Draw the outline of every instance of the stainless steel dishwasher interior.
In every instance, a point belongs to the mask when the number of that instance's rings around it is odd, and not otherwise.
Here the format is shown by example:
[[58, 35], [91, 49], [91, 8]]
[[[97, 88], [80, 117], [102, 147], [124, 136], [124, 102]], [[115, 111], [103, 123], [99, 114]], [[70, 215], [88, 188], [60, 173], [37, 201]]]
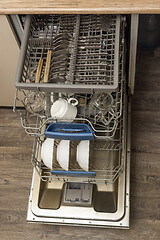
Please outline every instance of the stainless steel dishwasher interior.
[[[117, 201], [118, 199], [118, 180], [117, 180], [112, 184], [108, 184], [108, 185], [104, 183], [94, 184], [93, 191], [93, 195], [91, 207], [97, 212], [104, 212], [113, 213], [117, 211], [118, 205]], [[61, 206], [65, 206], [66, 205], [63, 200], [64, 198], [65, 183], [63, 182], [57, 185], [56, 182], [49, 182], [41, 181], [40, 184], [39, 195], [38, 204], [39, 208], [44, 209], [51, 209], [56, 210], [60, 208]], [[108, 162], [108, 168], [113, 168], [113, 166], [117, 165], [117, 160], [118, 160], [117, 156], [117, 152], [113, 153], [109, 153], [106, 151], [96, 151], [92, 148], [90, 155], [92, 156], [93, 160], [93, 161], [97, 167], [97, 169], [102, 169], [104, 165], [104, 162]], [[112, 154], [115, 156], [112, 156], [112, 161], [110, 161], [110, 155]], [[72, 203], [74, 204], [69, 204], [74, 206], [76, 204]]]
[[[112, 184], [108, 184], [108, 185], [104, 183], [94, 184], [93, 191], [93, 197], [91, 206], [97, 212], [105, 212], [112, 213], [117, 211], [118, 205], [117, 201], [118, 199], [118, 180], [117, 180]], [[65, 183], [63, 182], [57, 185], [56, 182], [42, 181], [40, 182], [39, 195], [38, 204], [39, 208], [44, 209], [52, 209], [56, 210], [60, 208], [61, 206], [65, 206], [65, 204], [63, 200], [64, 196]], [[117, 165], [118, 158], [117, 156], [118, 152], [109, 153], [111, 152], [96, 150], [92, 149], [90, 154], [93, 159], [92, 160], [97, 168], [98, 169], [102, 169], [105, 165], [106, 161], [108, 166], [110, 169]], [[71, 156], [74, 157], [74, 154]], [[73, 180], [76, 182], [76, 179]], [[113, 155], [112, 157], [109, 155]], [[105, 172], [104, 170], [104, 174], [106, 174]], [[73, 206], [75, 205], [73, 202]], [[112, 161], [109, 160], [111, 159]]]
[[[97, 175], [95, 179], [90, 179], [91, 184], [93, 184], [93, 188], [92, 199], [91, 204], [84, 204], [74, 205], [76, 204], [71, 202], [68, 204], [64, 203], [64, 198], [65, 186], [68, 182], [72, 182], [83, 183], [88, 182], [88, 179], [83, 178], [83, 179], [67, 177], [55, 177], [51, 176], [50, 180], [44, 181], [43, 176], [47, 176], [46, 169], [42, 169], [41, 172], [34, 170], [33, 181], [33, 186], [31, 191], [29, 207], [29, 211], [28, 220], [33, 221], [37, 216], [37, 221], [46, 221], [57, 222], [56, 218], [62, 221], [65, 219], [69, 219], [68, 221], [69, 223], [72, 219], [76, 219], [76, 225], [81, 220], [86, 220], [88, 225], [90, 221], [99, 221], [99, 224], [103, 225], [107, 225], [107, 221], [113, 221], [117, 222], [124, 218], [126, 209], [125, 200], [126, 202], [126, 156], [127, 116], [127, 110], [126, 108], [127, 104], [126, 102], [123, 109], [124, 113], [123, 129], [122, 127], [123, 135], [123, 149], [117, 150], [119, 151], [98, 150], [93, 146], [90, 151], [90, 157], [91, 155], [90, 163], [94, 165], [96, 169], [101, 169], [100, 173], [96, 170]], [[119, 154], [121, 159], [123, 159], [123, 169], [118, 176], [110, 183], [105, 180], [110, 178], [106, 176], [112, 172], [105, 170], [108, 169], [115, 169], [115, 166], [119, 166]], [[41, 158], [41, 148], [36, 146], [37, 155], [40, 162]], [[104, 145], [104, 140], [97, 140], [99, 145]], [[31, 220], [30, 216], [31, 212], [34, 216]], [[74, 153], [70, 155], [74, 158]], [[95, 225], [93, 222], [91, 225]], [[98, 145], [96, 142], [94, 144]], [[104, 172], [101, 170], [104, 169]], [[39, 176], [40, 173], [41, 179]], [[105, 220], [105, 224], [103, 223]], [[113, 171], [112, 174], [113, 177]]]
[[[119, 151], [117, 147], [117, 149], [112, 151], [104, 149], [105, 143], [106, 145], [106, 140], [96, 140], [91, 143], [90, 148], [90, 169], [96, 169], [96, 177], [95, 182], [93, 188], [93, 195], [91, 205], [88, 207], [92, 207], [96, 212], [104, 212], [113, 213], [117, 211], [118, 207], [118, 176], [115, 176], [114, 181], [113, 179], [113, 184], [107, 184], [107, 174], [113, 174], [113, 172], [106, 171], [110, 169], [115, 169], [115, 166], [119, 166], [120, 163], [119, 160], [121, 157], [121, 148]], [[67, 183], [62, 182], [57, 185], [57, 181], [40, 181], [38, 205], [40, 209], [52, 209], [56, 210], [63, 206], [67, 205], [63, 202], [64, 197], [65, 186]], [[76, 154], [75, 141], [71, 143], [70, 164], [70, 169], [75, 164], [76, 158]], [[74, 176], [74, 182], [78, 182], [82, 179], [76, 179]], [[48, 170], [44, 169], [41, 175], [46, 175], [43, 172]], [[74, 205], [76, 204], [71, 202], [70, 205]], [[83, 178], [83, 182], [85, 182], [85, 178]], [[99, 184], [95, 183], [99, 181]], [[55, 160], [53, 158], [53, 163]], [[70, 180], [73, 181], [73, 179]]]

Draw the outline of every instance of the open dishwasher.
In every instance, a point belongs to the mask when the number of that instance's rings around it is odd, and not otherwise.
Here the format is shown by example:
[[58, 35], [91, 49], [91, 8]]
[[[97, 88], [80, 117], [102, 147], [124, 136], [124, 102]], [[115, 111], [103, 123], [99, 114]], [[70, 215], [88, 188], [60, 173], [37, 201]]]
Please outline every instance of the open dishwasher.
[[[130, 130], [130, 99], [127, 94], [128, 88], [126, 74], [126, 39], [125, 35], [126, 21], [125, 16], [115, 15], [34, 15], [26, 17], [23, 40], [20, 55], [16, 78], [16, 93], [14, 109], [20, 114], [21, 123], [26, 132], [34, 138], [32, 156], [31, 160], [34, 168], [29, 200], [27, 220], [31, 222], [36, 222], [90, 226], [129, 228], [129, 206]], [[22, 110], [17, 108], [20, 102], [23, 106]]]

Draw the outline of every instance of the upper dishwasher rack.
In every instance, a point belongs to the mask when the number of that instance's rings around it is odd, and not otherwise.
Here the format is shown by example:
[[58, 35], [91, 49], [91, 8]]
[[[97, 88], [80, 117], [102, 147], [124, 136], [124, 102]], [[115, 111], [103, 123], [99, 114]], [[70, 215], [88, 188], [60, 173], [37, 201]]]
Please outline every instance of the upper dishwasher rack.
[[[119, 46], [120, 38], [120, 15], [32, 15], [34, 16], [27, 15], [25, 23], [24, 34], [20, 54], [19, 62], [16, 77], [16, 87], [22, 89], [47, 91], [56, 92], [62, 91], [69, 92], [93, 92], [94, 90], [111, 91], [115, 91], [118, 86]], [[47, 59], [47, 54], [50, 49], [51, 53], [51, 58], [47, 83], [44, 83], [44, 78]], [[41, 67], [39, 83], [35, 83], [40, 58], [43, 62]]]

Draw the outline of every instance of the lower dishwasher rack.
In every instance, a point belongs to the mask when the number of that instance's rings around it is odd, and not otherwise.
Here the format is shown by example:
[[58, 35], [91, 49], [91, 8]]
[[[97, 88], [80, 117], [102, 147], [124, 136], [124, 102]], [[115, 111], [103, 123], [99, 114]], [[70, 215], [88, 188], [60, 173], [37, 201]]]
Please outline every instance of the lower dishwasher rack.
[[[39, 222], [59, 224], [74, 225], [97, 227], [129, 228], [129, 192], [130, 170], [130, 103], [125, 102], [123, 117], [124, 120], [122, 129], [123, 135], [123, 149], [117, 149], [121, 154], [121, 171], [117, 178], [113, 179], [102, 178], [98, 178], [98, 173], [95, 179], [74, 179], [75, 182], [81, 184], [87, 183], [92, 185], [93, 189], [91, 201], [90, 205], [81, 204], [75, 205], [74, 203], [66, 204], [64, 200], [65, 198], [65, 190], [68, 182], [70, 183], [74, 180], [70, 178], [58, 178], [51, 176], [48, 180], [44, 174], [44, 169], [40, 169], [38, 165], [38, 169], [34, 168], [28, 208], [27, 220], [30, 222]], [[110, 150], [110, 154], [114, 152], [115, 149]], [[110, 173], [105, 170], [106, 176]], [[35, 151], [39, 151], [38, 147]], [[102, 151], [102, 156], [103, 154], [105, 151]]]
[[[115, 183], [121, 173], [124, 169], [124, 159], [125, 139], [124, 135], [126, 130], [125, 123], [126, 122], [125, 115], [125, 111], [124, 109], [119, 120], [119, 124], [115, 134], [114, 138], [95, 138], [94, 140], [90, 140], [89, 159], [89, 170], [88, 174], [82, 170], [76, 160], [76, 151], [79, 141], [70, 141], [70, 146], [69, 169], [70, 173], [77, 173], [72, 176], [67, 174], [67, 172], [61, 175], [58, 174], [59, 171], [62, 171], [62, 169], [58, 163], [56, 155], [57, 154], [53, 154], [53, 164], [54, 176], [51, 171], [46, 167], [41, 159], [41, 153], [42, 145], [45, 139], [44, 135], [36, 136], [34, 140], [33, 150], [32, 155], [32, 163], [40, 177], [42, 181], [47, 181], [51, 182], [55, 181], [68, 182], [86, 182], [94, 184], [95, 183], [103, 183], [107, 184], [111, 183], [111, 184]], [[54, 141], [54, 153], [57, 151], [57, 147], [60, 140], [56, 139]], [[124, 99], [124, 107], [126, 101]], [[90, 173], [92, 173], [90, 177]]]

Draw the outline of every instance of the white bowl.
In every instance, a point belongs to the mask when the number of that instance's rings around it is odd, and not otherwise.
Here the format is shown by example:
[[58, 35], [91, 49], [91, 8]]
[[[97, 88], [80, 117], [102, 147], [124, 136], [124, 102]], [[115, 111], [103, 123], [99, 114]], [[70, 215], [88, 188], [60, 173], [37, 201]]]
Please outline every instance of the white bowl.
[[57, 160], [59, 164], [64, 170], [68, 171], [69, 167], [69, 156], [70, 144], [70, 140], [61, 140], [61, 141], [58, 146], [57, 149]]
[[78, 163], [83, 170], [88, 171], [89, 169], [89, 151], [90, 141], [88, 140], [83, 140], [82, 142], [81, 140], [77, 147], [77, 151], [76, 158]]
[[48, 138], [43, 142], [41, 150], [41, 158], [43, 161], [43, 162], [45, 165], [46, 166], [50, 169], [52, 169], [52, 161], [53, 157], [54, 143], [54, 139], [50, 139]]

